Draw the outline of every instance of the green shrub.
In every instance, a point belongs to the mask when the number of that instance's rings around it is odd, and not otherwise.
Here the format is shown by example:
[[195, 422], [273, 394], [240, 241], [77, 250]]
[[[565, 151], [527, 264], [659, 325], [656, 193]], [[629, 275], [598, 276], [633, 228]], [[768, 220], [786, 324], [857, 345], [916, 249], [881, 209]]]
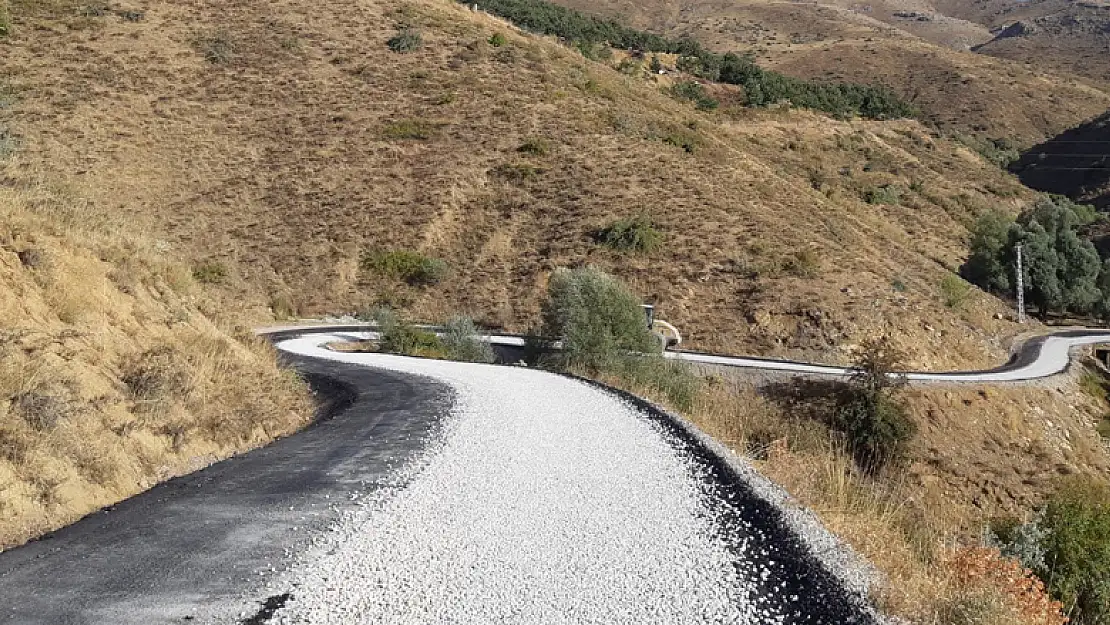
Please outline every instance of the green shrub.
[[976, 152], [990, 163], [1004, 169], [1014, 162], [1020, 159], [1022, 153], [1006, 138], [985, 139], [957, 133], [955, 140]]
[[614, 360], [632, 352], [648, 352], [657, 349], [656, 342], [648, 330], [640, 301], [625, 285], [612, 276], [594, 267], [559, 269], [551, 276], [546, 299], [542, 306], [543, 335], [563, 341], [563, 347], [558, 359], [563, 366], [581, 368], [589, 372], [600, 371]]
[[229, 276], [229, 272], [226, 266], [219, 261], [213, 260], [209, 260], [197, 266], [193, 269], [192, 275], [197, 282], [204, 284], [221, 284], [225, 282]]
[[619, 73], [629, 76], [635, 76], [639, 75], [642, 69], [642, 62], [639, 61], [631, 57], [627, 57], [620, 62], [617, 69]]
[[489, 44], [494, 47], [501, 47], [507, 43], [507, 39], [502, 33], [498, 32], [492, 35], [488, 40]]
[[656, 250], [662, 245], [663, 235], [655, 226], [653, 222], [648, 216], [642, 214], [616, 221], [599, 231], [596, 235], [598, 242], [612, 249], [625, 252], [644, 253], [650, 253]]
[[10, 36], [12, 31], [11, 17], [6, 2], [0, 2], [0, 39]]
[[550, 150], [550, 145], [545, 139], [539, 138], [529, 138], [517, 148], [517, 152], [539, 156], [547, 155]]
[[695, 134], [679, 131], [668, 134], [662, 138], [663, 142], [669, 145], [681, 148], [686, 152], [690, 154], [695, 154], [700, 146], [700, 140]]
[[904, 280], [900, 278], [894, 278], [891, 282], [891, 287], [894, 292], [903, 293], [907, 291], [908, 287]]
[[489, 343], [480, 339], [476, 328], [472, 320], [466, 317], [455, 317], [447, 323], [443, 336], [441, 340], [448, 358], [455, 361], [490, 363], [494, 362], [495, 356]]
[[234, 55], [236, 46], [228, 31], [220, 29], [209, 33], [200, 34], [194, 38], [194, 47], [202, 54], [206, 61], [212, 64], [225, 64], [231, 61]]
[[820, 260], [818, 254], [814, 249], [806, 248], [798, 251], [783, 262], [782, 267], [783, 271], [791, 275], [802, 278], [811, 278], [817, 276], [820, 271]]
[[397, 53], [409, 53], [418, 50], [423, 44], [422, 36], [420, 32], [410, 27], [404, 27], [398, 31], [396, 35], [387, 41], [387, 45], [390, 50]]
[[833, 413], [830, 425], [844, 435], [851, 451], [860, 467], [868, 471], [876, 471], [888, 465], [903, 463], [910, 442], [916, 433], [917, 427], [908, 414], [899, 392], [906, 380], [897, 373], [902, 357], [885, 338], [866, 341], [854, 365], [856, 371], [843, 395], [838, 401]]
[[424, 286], [436, 284], [446, 277], [449, 268], [445, 261], [427, 256], [419, 252], [408, 250], [394, 250], [367, 254], [362, 261], [362, 267], [383, 276], [402, 281], [413, 286]]
[[1079, 380], [1079, 387], [1084, 393], [1100, 402], [1107, 402], [1107, 392], [1106, 383], [1102, 375], [1095, 371], [1085, 368], [1081, 374]]
[[699, 110], [707, 111], [716, 109], [720, 103], [708, 95], [705, 90], [703, 85], [693, 80], [676, 83], [672, 86], [670, 90], [671, 95], [676, 98], [693, 102]]
[[948, 308], [955, 310], [961, 310], [966, 306], [970, 299], [971, 295], [971, 285], [953, 274], [948, 274], [941, 281], [939, 286], [944, 305]]
[[270, 298], [269, 305], [270, 309], [276, 320], [288, 320], [295, 319], [299, 317], [297, 306], [292, 297], [287, 294], [275, 294]]
[[423, 120], [417, 119], [406, 119], [388, 123], [382, 130], [382, 134], [385, 138], [394, 139], [427, 140], [433, 135], [437, 128], [437, 124]]
[[518, 182], [522, 182], [534, 179], [545, 172], [545, 169], [526, 163], [507, 163], [498, 166], [491, 170], [490, 174], [508, 181]]
[[686, 363], [665, 358], [660, 355], [647, 355], [645, 356], [632, 356], [614, 359], [606, 365], [605, 372], [615, 375], [625, 382], [660, 394], [673, 407], [682, 411], [688, 411], [693, 408], [703, 387], [703, 380]]
[[445, 358], [447, 354], [446, 348], [440, 338], [433, 332], [417, 328], [389, 309], [383, 308], [374, 312], [372, 316], [378, 327], [379, 336], [378, 345], [380, 351], [396, 354], [434, 358]]
[[884, 185], [879, 187], [871, 189], [865, 192], [864, 199], [868, 204], [879, 205], [897, 205], [901, 203], [901, 190], [897, 187], [893, 185]]
[[1076, 625], [1110, 625], [1110, 489], [1103, 483], [1086, 478], [1069, 481], [1048, 500], [1041, 523], [1047, 535], [1044, 541], [1045, 564], [1042, 570], [1036, 571], [1047, 584], [1053, 597], [1060, 600]]

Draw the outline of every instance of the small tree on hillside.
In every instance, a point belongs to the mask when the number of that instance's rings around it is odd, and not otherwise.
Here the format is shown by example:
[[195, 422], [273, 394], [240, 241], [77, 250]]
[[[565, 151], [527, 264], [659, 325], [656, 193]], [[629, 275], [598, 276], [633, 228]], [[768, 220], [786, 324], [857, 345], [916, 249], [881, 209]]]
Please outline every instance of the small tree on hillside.
[[909, 442], [916, 433], [916, 425], [910, 418], [898, 392], [907, 382], [899, 370], [903, 357], [886, 337], [864, 341], [855, 364], [855, 370], [850, 383], [833, 416], [831, 425], [845, 435], [858, 464], [865, 470], [876, 471], [889, 464], [901, 462], [905, 456]]

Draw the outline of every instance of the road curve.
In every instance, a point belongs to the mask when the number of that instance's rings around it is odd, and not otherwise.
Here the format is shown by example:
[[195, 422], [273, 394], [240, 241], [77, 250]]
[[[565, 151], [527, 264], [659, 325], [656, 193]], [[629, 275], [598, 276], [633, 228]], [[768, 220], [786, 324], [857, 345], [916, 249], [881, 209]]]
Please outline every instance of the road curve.
[[[932, 372], [911, 371], [903, 373], [910, 382], [986, 383], [1018, 383], [1045, 378], [1064, 372], [1069, 365], [1072, 351], [1077, 348], [1097, 344], [1110, 343], [1110, 329], [1078, 328], [1059, 331], [1022, 342], [1007, 363], [993, 369], [972, 371]], [[778, 372], [839, 377], [851, 375], [853, 371], [847, 367], [759, 357], [722, 355], [687, 351], [667, 351], [664, 355], [668, 358], [701, 364]], [[343, 338], [357, 338], [372, 335], [373, 326], [366, 324], [318, 324], [289, 326], [259, 331], [264, 334], [299, 331], [339, 333]], [[519, 335], [492, 334], [483, 337], [496, 348], [501, 348], [518, 359], [523, 353], [525, 338]]]
[[831, 570], [819, 561], [806, 537], [796, 534], [784, 512], [769, 504], [748, 482], [665, 414], [589, 383], [537, 370], [411, 358], [384, 354], [332, 352], [321, 346], [342, 335], [312, 334], [276, 342], [281, 351], [432, 378], [452, 388], [456, 403], [440, 440], [407, 473], [395, 492], [367, 501], [360, 513], [344, 519], [326, 542], [270, 585], [269, 595], [293, 590], [293, 598], [274, 615], [284, 623], [605, 623], [874, 623], [864, 600], [847, 588], [865, 586], [858, 570]]

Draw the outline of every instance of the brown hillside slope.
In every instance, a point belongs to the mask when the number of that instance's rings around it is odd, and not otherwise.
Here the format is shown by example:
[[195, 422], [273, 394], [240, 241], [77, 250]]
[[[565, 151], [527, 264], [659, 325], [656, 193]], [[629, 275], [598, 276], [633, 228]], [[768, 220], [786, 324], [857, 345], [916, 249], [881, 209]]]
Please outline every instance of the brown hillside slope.
[[[1005, 358], [1005, 340], [1018, 326], [992, 318], [1005, 308], [991, 297], [941, 293], [940, 284], [962, 260], [966, 224], [982, 209], [1014, 209], [1029, 195], [1011, 178], [956, 144], [935, 138], [916, 122], [837, 122], [806, 112], [732, 110], [708, 115], [667, 96], [643, 76], [627, 77], [554, 43], [517, 34], [503, 23], [444, 0], [402, 4], [350, 0], [311, 8], [293, 0], [260, 7], [252, 2], [151, 3], [141, 22], [110, 13], [64, 27], [65, 16], [17, 16], [15, 34], [4, 46], [3, 69], [18, 97], [12, 111], [21, 149], [31, 165], [54, 169], [97, 208], [126, 215], [214, 271], [213, 289], [236, 306], [295, 308], [300, 314], [351, 311], [387, 300], [429, 320], [462, 310], [493, 324], [521, 331], [533, 322], [547, 275], [556, 266], [592, 262], [625, 276], [700, 348], [845, 361], [856, 340], [882, 329], [897, 331], [917, 366], [986, 366]], [[448, 260], [452, 272], [436, 287], [412, 288], [359, 268], [365, 252], [409, 248]], [[613, 219], [647, 211], [667, 234], [664, 248], [651, 257], [622, 255], [594, 244], [591, 233]], [[410, 55], [390, 52], [385, 45], [402, 22], [422, 29], [424, 46]], [[548, 148], [525, 154], [517, 149], [529, 138], [541, 138]], [[496, 49], [484, 41], [497, 31], [508, 35], [508, 44]]]
[[[1110, 108], [1110, 92], [1093, 87], [1073, 76], [1047, 73], [1056, 66], [1041, 67], [953, 49], [930, 42], [937, 38], [925, 32], [909, 33], [920, 30], [916, 21], [892, 17], [902, 3], [861, 3], [844, 0], [841, 6], [760, 0], [688, 4], [667, 0], [651, 0], [634, 4], [559, 0], [559, 4], [624, 20], [636, 26], [677, 36], [688, 35], [719, 51], [752, 51], [762, 65], [799, 77], [884, 83], [921, 107], [927, 121], [947, 133], [967, 133], [992, 138], [1006, 138], [1028, 146], [1059, 133]], [[976, 40], [970, 31], [963, 36], [969, 46], [990, 40], [989, 34]]]
[[200, 293], [187, 269], [167, 259], [164, 247], [128, 232], [127, 223], [89, 208], [78, 199], [37, 182], [17, 182], [9, 176], [0, 190], [0, 549], [17, 544], [147, 488], [157, 482], [261, 444], [301, 427], [312, 414], [309, 400], [299, 380], [277, 369], [271, 350], [252, 337], [235, 338], [212, 321], [216, 309]]
[[1003, 58], [1036, 63], [1041, 67], [1086, 77], [1095, 84], [1104, 87], [1110, 85], [1110, 2], [1091, 0], [1052, 6], [1056, 3], [1037, 3], [1005, 13], [1004, 17], [1007, 21], [996, 29], [996, 38], [976, 48], [977, 52]]

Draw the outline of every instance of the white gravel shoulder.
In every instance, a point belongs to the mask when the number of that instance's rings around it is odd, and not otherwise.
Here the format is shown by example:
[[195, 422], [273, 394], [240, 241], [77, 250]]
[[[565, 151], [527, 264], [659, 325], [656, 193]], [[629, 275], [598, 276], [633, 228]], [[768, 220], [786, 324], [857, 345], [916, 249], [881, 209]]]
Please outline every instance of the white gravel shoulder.
[[[330, 354], [329, 358], [436, 378], [454, 387], [457, 403], [440, 439], [417, 464], [400, 473], [397, 488], [382, 490], [337, 526], [331, 536], [270, 584], [277, 592], [292, 589], [293, 599], [273, 618], [276, 623], [350, 624], [361, 623], [784, 623], [757, 586], [767, 574], [758, 560], [720, 534], [716, 509], [695, 465], [668, 440], [661, 427], [615, 396], [578, 381], [534, 370], [415, 359], [375, 354]], [[280, 343], [283, 350], [317, 356], [326, 337], [315, 335]]]

